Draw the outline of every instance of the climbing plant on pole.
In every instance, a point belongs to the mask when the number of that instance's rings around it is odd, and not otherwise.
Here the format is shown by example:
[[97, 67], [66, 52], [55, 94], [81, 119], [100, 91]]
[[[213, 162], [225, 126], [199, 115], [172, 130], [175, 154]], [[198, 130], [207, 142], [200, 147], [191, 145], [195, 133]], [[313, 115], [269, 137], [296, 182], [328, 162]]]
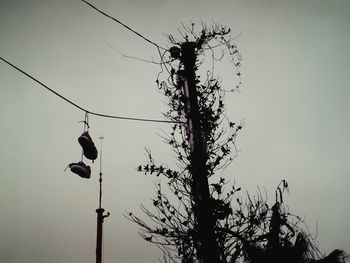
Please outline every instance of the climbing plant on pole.
[[[341, 250], [335, 250], [328, 257], [334, 261], [319, 261], [328, 259], [322, 256], [310, 234], [306, 231], [300, 218], [291, 214], [286, 208], [283, 201], [283, 193], [289, 188], [285, 179], [278, 185], [273, 205], [269, 205], [266, 197], [259, 191], [254, 195], [247, 194], [244, 199], [239, 193], [241, 188], [229, 182], [232, 178], [222, 177], [222, 171], [237, 157], [236, 139], [245, 124], [229, 120], [225, 113], [225, 94], [237, 91], [241, 85], [241, 75], [240, 68], [242, 59], [228, 28], [215, 24], [209, 27], [203, 25], [198, 32], [192, 23], [189, 27], [183, 26], [179, 32], [180, 38], [169, 37], [171, 47], [161, 55], [161, 70], [156, 79], [157, 88], [167, 97], [168, 110], [163, 114], [167, 119], [174, 122], [168, 135], [162, 137], [177, 157], [172, 165], [156, 161], [147, 149], [148, 162], [137, 167], [138, 172], [160, 178], [151, 205], [141, 205], [141, 208], [148, 218], [144, 219], [130, 212], [127, 217], [141, 227], [140, 235], [147, 241], [156, 245], [164, 252], [166, 260], [177, 262], [199, 262], [203, 263], [224, 262], [343, 262], [344, 254]], [[233, 86], [224, 90], [215, 72], [215, 64], [228, 59], [232, 66]]]

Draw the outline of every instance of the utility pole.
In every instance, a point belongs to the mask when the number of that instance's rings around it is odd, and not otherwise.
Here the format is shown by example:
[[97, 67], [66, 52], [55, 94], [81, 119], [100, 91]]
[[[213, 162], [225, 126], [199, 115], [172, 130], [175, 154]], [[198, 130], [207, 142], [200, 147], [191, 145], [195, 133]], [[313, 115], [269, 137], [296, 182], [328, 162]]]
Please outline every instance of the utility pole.
[[208, 172], [206, 164], [208, 159], [201, 132], [199, 107], [197, 97], [195, 68], [196, 58], [195, 48], [200, 43], [187, 41], [181, 44], [181, 49], [182, 61], [184, 65], [184, 71], [183, 75], [184, 79], [183, 87], [188, 129], [188, 143], [190, 148], [191, 154], [192, 192], [194, 203], [194, 213], [197, 221], [198, 233], [198, 238], [197, 242], [198, 250], [198, 256], [201, 262], [202, 263], [219, 263], [220, 259], [218, 251], [218, 246], [215, 239], [215, 234], [214, 230], [215, 222], [210, 204], [210, 197], [208, 179]]
[[101, 143], [100, 155], [100, 159], [99, 188], [99, 207], [96, 211], [97, 215], [97, 227], [96, 248], [96, 263], [101, 263], [102, 261], [102, 242], [103, 226], [104, 218], [108, 217], [110, 214], [108, 211], [107, 214], [104, 214], [104, 210], [105, 211], [102, 207], [102, 142], [103, 138], [102, 136], [100, 137]]

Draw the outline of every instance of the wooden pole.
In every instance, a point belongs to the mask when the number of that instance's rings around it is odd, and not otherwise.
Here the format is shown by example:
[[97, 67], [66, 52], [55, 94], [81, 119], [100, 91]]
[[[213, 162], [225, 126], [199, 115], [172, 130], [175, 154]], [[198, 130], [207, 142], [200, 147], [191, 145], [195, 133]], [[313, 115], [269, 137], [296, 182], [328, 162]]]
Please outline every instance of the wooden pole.
[[206, 165], [208, 158], [202, 137], [200, 122], [200, 115], [198, 103], [196, 86], [195, 63], [196, 61], [195, 46], [193, 42], [184, 42], [181, 46], [182, 57], [184, 65], [184, 84], [183, 86], [188, 129], [188, 142], [191, 152], [191, 170], [193, 182], [192, 187], [192, 192], [194, 203], [194, 213], [197, 222], [198, 238], [197, 242], [198, 248], [198, 256], [201, 262], [206, 263], [219, 263], [220, 259], [214, 231], [215, 221], [213, 217], [210, 205], [210, 197], [208, 181], [208, 171]]

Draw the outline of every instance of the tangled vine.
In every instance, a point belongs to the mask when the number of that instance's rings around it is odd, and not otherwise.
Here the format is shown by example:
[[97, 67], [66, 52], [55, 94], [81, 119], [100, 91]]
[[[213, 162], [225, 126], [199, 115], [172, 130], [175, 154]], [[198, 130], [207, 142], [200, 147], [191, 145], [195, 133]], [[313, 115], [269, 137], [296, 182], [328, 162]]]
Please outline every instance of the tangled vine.
[[[176, 122], [171, 127], [171, 133], [163, 138], [176, 155], [176, 168], [155, 161], [147, 149], [148, 163], [137, 166], [137, 171], [146, 175], [152, 175], [165, 178], [165, 182], [160, 180], [156, 186], [156, 193], [152, 200], [152, 210], [141, 204], [141, 209], [147, 216], [147, 221], [131, 213], [126, 216], [141, 227], [140, 235], [147, 241], [157, 245], [164, 253], [166, 261], [189, 263], [200, 262], [198, 255], [198, 247], [201, 241], [198, 232], [197, 220], [194, 214], [194, 201], [192, 189], [193, 180], [191, 170], [191, 151], [189, 143], [189, 129], [186, 123], [187, 119], [184, 89], [184, 62], [181, 56], [181, 47], [189, 43], [195, 46], [195, 73], [204, 67], [208, 67], [204, 74], [195, 76], [199, 115], [200, 131], [206, 154], [206, 168], [210, 189], [210, 201], [208, 209], [215, 220], [215, 239], [217, 243], [221, 262], [288, 262], [344, 262], [344, 252], [335, 249], [327, 258], [320, 253], [314, 240], [300, 218], [289, 213], [283, 202], [283, 192], [288, 189], [287, 182], [283, 180], [276, 190], [276, 199], [273, 205], [268, 205], [267, 198], [260, 191], [254, 196], [248, 194], [244, 201], [239, 194], [241, 189], [222, 176], [213, 176], [227, 167], [237, 155], [236, 139], [244, 124], [230, 121], [225, 114], [225, 93], [239, 90], [241, 83], [240, 69], [242, 58], [230, 35], [230, 29], [216, 24], [210, 27], [203, 25], [201, 32], [196, 32], [193, 24], [188, 27], [184, 26], [179, 31], [180, 39], [169, 36], [170, 43], [174, 46], [161, 55], [161, 70], [156, 79], [157, 88], [167, 97], [168, 110], [164, 114], [166, 119]], [[233, 66], [232, 72], [237, 84], [228, 90], [223, 89], [214, 71], [216, 63], [228, 58]], [[169, 54], [169, 58], [164, 57]]]

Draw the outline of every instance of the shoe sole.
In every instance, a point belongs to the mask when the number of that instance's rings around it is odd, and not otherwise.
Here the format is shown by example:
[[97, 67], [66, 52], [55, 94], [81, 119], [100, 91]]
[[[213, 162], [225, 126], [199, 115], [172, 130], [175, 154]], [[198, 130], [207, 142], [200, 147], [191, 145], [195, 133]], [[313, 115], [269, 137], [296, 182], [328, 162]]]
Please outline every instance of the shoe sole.
[[91, 171], [87, 170], [83, 170], [80, 166], [76, 167], [78, 166], [73, 166], [70, 168], [72, 172], [78, 175], [83, 178], [89, 179], [91, 176]]

